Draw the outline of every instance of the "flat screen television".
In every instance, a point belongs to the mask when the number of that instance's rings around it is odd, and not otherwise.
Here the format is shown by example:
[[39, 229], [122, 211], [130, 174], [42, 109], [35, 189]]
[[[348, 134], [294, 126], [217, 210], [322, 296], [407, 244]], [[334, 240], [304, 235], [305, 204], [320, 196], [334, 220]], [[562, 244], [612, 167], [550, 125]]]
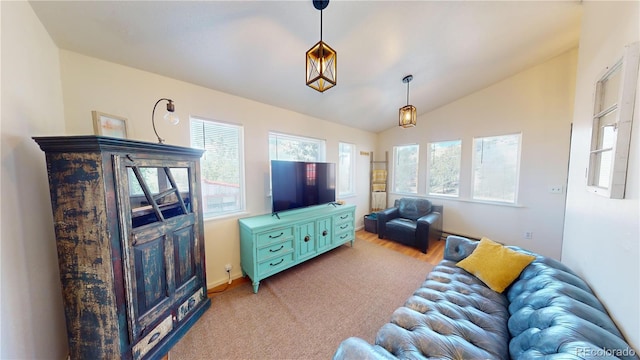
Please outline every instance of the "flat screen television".
[[311, 206], [331, 203], [335, 202], [336, 167], [334, 163], [272, 160], [271, 165], [272, 203], [272, 210], [274, 214], [282, 211]]

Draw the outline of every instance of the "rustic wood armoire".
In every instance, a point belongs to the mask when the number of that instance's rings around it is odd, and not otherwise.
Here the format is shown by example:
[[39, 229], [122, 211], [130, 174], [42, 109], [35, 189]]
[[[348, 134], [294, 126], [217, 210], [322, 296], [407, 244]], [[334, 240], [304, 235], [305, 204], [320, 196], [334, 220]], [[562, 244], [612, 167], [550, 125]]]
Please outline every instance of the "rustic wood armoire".
[[204, 241], [200, 187], [200, 158], [203, 151], [189, 148], [98, 136], [34, 137], [46, 155], [46, 159], [71, 359], [155, 359], [164, 355], [210, 306], [206, 288]]

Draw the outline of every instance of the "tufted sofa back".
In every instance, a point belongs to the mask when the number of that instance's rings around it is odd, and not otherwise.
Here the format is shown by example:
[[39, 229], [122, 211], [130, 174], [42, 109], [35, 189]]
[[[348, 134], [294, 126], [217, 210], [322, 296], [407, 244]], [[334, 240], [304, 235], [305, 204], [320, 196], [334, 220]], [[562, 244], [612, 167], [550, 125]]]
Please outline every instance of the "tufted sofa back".
[[638, 359], [634, 349], [629, 346], [601, 303], [584, 281], [563, 264], [555, 260], [538, 255], [535, 261], [523, 270], [519, 278], [506, 293], [510, 303], [509, 310], [511, 314], [508, 325], [512, 338], [510, 345], [511, 358], [525, 358], [529, 359], [553, 357], [567, 359], [615, 358], [626, 359]]

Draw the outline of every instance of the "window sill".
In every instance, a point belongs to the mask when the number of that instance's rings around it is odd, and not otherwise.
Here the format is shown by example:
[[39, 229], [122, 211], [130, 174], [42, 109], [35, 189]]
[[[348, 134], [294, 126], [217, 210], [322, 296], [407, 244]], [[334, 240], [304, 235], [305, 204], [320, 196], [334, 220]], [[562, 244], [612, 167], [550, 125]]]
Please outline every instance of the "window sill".
[[214, 221], [230, 219], [231, 218], [240, 218], [246, 216], [250, 214], [245, 210], [244, 210], [236, 212], [228, 213], [217, 216], [206, 218], [203, 219], [204, 222]]
[[521, 208], [525, 208], [526, 206], [516, 203], [511, 203], [492, 201], [479, 200], [449, 196], [435, 195], [420, 195], [414, 194], [396, 193], [392, 193], [392, 195], [401, 196], [409, 196], [422, 198], [443, 200], [455, 202], [471, 203], [476, 204], [488, 205]]
[[343, 195], [339, 195], [337, 199], [338, 200], [350, 198], [356, 198], [357, 196], [357, 194], [345, 194]]
[[598, 195], [606, 198], [615, 199], [622, 199], [625, 197], [615, 197], [612, 193], [610, 189], [601, 187], [593, 186], [587, 186], [587, 191], [590, 193]]

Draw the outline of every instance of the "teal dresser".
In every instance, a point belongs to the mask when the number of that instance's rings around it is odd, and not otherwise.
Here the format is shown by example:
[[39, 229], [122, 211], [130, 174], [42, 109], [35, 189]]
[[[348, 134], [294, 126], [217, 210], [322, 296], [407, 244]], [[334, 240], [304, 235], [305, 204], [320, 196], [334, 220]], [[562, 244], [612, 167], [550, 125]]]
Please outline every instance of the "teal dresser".
[[252, 281], [254, 294], [258, 291], [259, 284], [261, 280], [344, 244], [350, 242], [352, 247], [355, 240], [355, 205], [320, 205], [307, 208], [287, 211], [279, 213], [279, 217], [270, 214], [244, 218], [239, 220], [240, 233], [241, 263], [243, 275], [248, 275]]

